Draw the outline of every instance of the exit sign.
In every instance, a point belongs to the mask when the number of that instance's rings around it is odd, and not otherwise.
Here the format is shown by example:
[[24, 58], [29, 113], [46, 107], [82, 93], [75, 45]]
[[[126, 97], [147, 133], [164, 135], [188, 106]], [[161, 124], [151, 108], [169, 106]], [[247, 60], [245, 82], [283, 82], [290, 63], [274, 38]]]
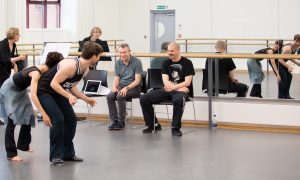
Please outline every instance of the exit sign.
[[166, 5], [157, 5], [157, 10], [164, 10], [168, 9], [168, 6]]

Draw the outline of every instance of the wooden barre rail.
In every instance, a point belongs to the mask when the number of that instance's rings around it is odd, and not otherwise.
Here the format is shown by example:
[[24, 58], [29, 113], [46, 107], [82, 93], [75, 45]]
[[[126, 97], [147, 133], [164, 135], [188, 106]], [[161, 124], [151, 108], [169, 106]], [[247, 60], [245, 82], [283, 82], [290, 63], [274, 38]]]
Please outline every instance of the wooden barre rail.
[[[275, 41], [281, 38], [276, 39], [274, 38], [265, 39], [267, 38], [252, 38], [254, 39], [250, 38], [179, 38], [175, 40], [179, 41], [184, 40], [182, 41], [189, 40], [222, 40], [227, 41], [225, 40], [240, 41]], [[282, 39], [280, 40], [287, 41], [293, 41], [293, 39]]]
[[[213, 45], [218, 40], [222, 40], [226, 42], [228, 46], [263, 46], [268, 47], [272, 45], [277, 39], [272, 38], [274, 39], [268, 38], [270, 39], [264, 38], [259, 38], [255, 39], [247, 38], [178, 38], [180, 39], [176, 39], [176, 40], [179, 44], [184, 46], [185, 52], [188, 53], [188, 47], [196, 45]], [[285, 43], [287, 42], [291, 42], [294, 40], [290, 39], [282, 39]], [[262, 40], [265, 43], [261, 43]], [[256, 43], [253, 43], [255, 42], [256, 40]], [[257, 43], [258, 42], [259, 40], [259, 43]]]
[[[231, 53], [226, 54], [218, 53], [181, 53], [182, 56], [189, 58], [240, 58], [263, 59], [300, 59], [300, 55], [288, 54], [257, 54], [239, 53], [235, 53], [237, 54]], [[134, 56], [139, 57], [167, 57], [167, 54], [163, 53], [132, 53]], [[39, 56], [41, 52], [24, 52], [25, 55], [34, 56]], [[116, 53], [103, 53], [103, 56], [115, 57], [119, 55]], [[72, 52], [68, 54], [70, 55], [68, 56], [80, 56], [82, 52]]]

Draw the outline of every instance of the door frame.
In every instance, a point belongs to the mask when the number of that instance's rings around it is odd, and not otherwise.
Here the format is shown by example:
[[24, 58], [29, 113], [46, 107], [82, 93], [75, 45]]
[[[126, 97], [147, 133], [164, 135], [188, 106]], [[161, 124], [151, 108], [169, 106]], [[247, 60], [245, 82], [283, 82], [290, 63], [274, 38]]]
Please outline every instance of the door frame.
[[[155, 42], [154, 33], [153, 35], [155, 28], [154, 30], [155, 26], [155, 14], [172, 14], [170, 13], [174, 14], [174, 18], [176, 18], [175, 13], [175, 10], [150, 10], [150, 52], [154, 52], [155, 46]], [[175, 20], [174, 28], [176, 28], [176, 23], [176, 19]], [[176, 29], [175, 30], [174, 39], [176, 36]]]

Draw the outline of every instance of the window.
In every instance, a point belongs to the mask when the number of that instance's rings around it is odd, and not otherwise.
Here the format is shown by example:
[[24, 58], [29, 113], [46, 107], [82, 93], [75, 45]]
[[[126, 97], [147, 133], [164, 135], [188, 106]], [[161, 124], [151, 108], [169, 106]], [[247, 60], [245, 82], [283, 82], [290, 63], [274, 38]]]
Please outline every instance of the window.
[[60, 4], [61, 4], [60, 0], [26, 0], [27, 12], [27, 20], [26, 27], [29, 28], [60, 28]]

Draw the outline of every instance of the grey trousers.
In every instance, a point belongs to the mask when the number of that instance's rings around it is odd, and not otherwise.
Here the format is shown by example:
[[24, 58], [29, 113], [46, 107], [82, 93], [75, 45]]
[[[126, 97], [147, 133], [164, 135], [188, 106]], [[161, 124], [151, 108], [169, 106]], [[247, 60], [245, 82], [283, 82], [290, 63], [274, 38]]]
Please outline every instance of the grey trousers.
[[[141, 92], [141, 88], [142, 87], [138, 86], [134, 88], [129, 90], [128, 91], [125, 97], [121, 96], [117, 93], [111, 92], [107, 95], [107, 103], [108, 105], [110, 118], [112, 122], [114, 121], [125, 122], [126, 104], [126, 100], [129, 100], [133, 98], [137, 98], [140, 97]], [[121, 87], [119, 87], [119, 89], [120, 91]]]
[[248, 59], [247, 63], [248, 69], [250, 80], [251, 83], [256, 84], [261, 84], [264, 79], [265, 76], [264, 75], [262, 68], [261, 62], [255, 59]]

